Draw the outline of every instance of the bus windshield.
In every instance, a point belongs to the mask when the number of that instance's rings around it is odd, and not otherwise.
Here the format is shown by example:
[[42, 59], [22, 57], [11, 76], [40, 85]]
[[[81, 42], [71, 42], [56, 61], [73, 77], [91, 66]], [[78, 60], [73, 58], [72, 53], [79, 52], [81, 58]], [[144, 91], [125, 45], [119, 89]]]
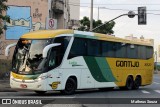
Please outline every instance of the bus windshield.
[[[53, 69], [61, 64], [63, 57], [68, 45], [71, 38], [66, 36], [62, 37], [57, 37], [52, 39], [40, 40], [36, 40], [20, 39], [17, 44], [13, 57], [12, 64], [12, 68], [13, 72], [20, 74], [30, 74], [32, 75], [41, 73], [46, 72], [49, 70]], [[42, 55], [43, 55], [43, 51], [44, 47], [52, 43], [61, 43], [61, 45], [56, 47], [52, 47], [49, 51], [47, 58], [43, 58]]]
[[14, 54], [12, 62], [13, 67], [11, 68], [13, 68], [13, 72], [16, 72], [20, 74], [34, 74], [42, 72], [41, 68], [42, 69], [43, 68], [45, 61], [45, 59], [43, 59], [42, 54], [44, 47], [48, 45], [50, 42], [50, 40], [30, 40], [20, 39], [17, 44]]

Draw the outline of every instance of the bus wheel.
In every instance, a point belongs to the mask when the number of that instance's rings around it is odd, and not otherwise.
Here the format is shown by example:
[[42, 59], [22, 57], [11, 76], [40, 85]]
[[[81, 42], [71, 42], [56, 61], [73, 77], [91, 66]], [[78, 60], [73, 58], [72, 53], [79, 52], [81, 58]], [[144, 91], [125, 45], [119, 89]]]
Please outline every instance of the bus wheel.
[[139, 89], [139, 86], [141, 86], [141, 77], [137, 76], [134, 82], [134, 84], [133, 88], [135, 89]]
[[35, 91], [36, 93], [42, 95], [46, 93], [46, 91]]
[[126, 81], [126, 86], [124, 87], [128, 90], [134, 89], [133, 88], [134, 83], [132, 77], [130, 76], [129, 75]]
[[74, 79], [70, 78], [69, 78], [66, 83], [65, 90], [62, 90], [61, 93], [68, 95], [74, 94], [77, 87], [77, 84]]

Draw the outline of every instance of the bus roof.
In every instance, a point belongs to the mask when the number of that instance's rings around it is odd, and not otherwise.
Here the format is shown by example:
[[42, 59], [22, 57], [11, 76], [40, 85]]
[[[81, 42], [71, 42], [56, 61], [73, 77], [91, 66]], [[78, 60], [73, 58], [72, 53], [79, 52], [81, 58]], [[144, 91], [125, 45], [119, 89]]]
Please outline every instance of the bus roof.
[[61, 29], [59, 30], [41, 30], [27, 33], [22, 36], [21, 37], [21, 38], [34, 39], [43, 39], [54, 38], [56, 36], [63, 34], [74, 34], [75, 37], [88, 38], [96, 39], [101, 40], [112, 41], [116, 42], [129, 43], [134, 44], [145, 45], [152, 46], [152, 44], [151, 43], [139, 42], [125, 39], [121, 38], [108, 35], [104, 34], [89, 32], [80, 31], [76, 31], [68, 29]]
[[53, 38], [58, 35], [63, 34], [72, 34], [75, 32], [73, 30], [65, 29], [62, 29], [58, 30], [40, 30], [27, 33], [21, 36], [21, 38], [34, 39], [44, 39]]

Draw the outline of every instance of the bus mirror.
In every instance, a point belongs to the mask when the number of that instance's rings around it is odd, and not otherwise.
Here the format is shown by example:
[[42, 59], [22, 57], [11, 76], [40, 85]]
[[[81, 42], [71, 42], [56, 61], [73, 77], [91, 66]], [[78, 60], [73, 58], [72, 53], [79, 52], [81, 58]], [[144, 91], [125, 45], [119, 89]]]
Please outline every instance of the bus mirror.
[[43, 58], [46, 58], [47, 56], [47, 54], [50, 48], [51, 49], [53, 47], [61, 45], [61, 43], [56, 43], [48, 45], [43, 49]]
[[16, 45], [18, 43], [15, 43], [8, 45], [5, 50], [5, 56], [9, 56], [10, 48]]

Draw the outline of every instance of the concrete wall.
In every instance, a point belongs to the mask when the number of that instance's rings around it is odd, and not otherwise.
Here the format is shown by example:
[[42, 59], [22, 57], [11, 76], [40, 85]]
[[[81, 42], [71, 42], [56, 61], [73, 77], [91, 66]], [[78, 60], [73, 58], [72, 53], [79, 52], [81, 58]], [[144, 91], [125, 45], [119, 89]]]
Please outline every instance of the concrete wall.
[[[19, 38], [19, 37], [28, 32], [44, 29], [46, 28], [46, 20], [48, 16], [49, 18], [49, 11], [51, 8], [51, 1], [53, 0], [8, 0], [8, 2], [6, 3], [9, 7], [9, 9], [3, 14], [5, 14], [9, 15], [11, 19], [11, 23], [6, 23], [7, 27], [7, 29], [8, 30], [4, 31], [4, 34], [0, 36], [0, 59], [6, 59], [6, 57], [4, 57], [4, 50], [7, 45], [16, 42]], [[69, 14], [67, 10], [68, 6], [64, 7], [64, 14], [55, 14], [54, 18], [56, 18], [58, 22], [57, 23], [57, 28], [60, 29], [67, 28], [69, 19], [68, 16]], [[12, 48], [10, 54], [12, 55], [8, 58], [11, 59], [12, 57], [12, 56], [14, 48]]]
[[[3, 14], [5, 14], [9, 15], [11, 19], [10, 23], [6, 23], [7, 27], [7, 29], [8, 30], [4, 31], [4, 34], [0, 36], [0, 59], [6, 59], [6, 57], [4, 55], [4, 50], [7, 45], [16, 42], [19, 38], [19, 37], [25, 33], [32, 31], [43, 29], [45, 29], [46, 23], [46, 18], [48, 15], [48, 0], [8, 0], [8, 2], [6, 3], [9, 7], [9, 9]], [[8, 58], [10, 59], [12, 58], [13, 48], [11, 50], [11, 56]]]
[[[79, 20], [80, 16], [80, 6], [77, 6], [78, 5], [80, 5], [80, 0], [69, 0], [69, 5], [70, 3], [69, 7], [70, 5], [70, 19]], [[73, 5], [71, 4], [75, 4]], [[75, 7], [74, 5], [75, 5], [76, 5]]]
[[[9, 15], [11, 19], [11, 23], [6, 23], [7, 27], [7, 29], [8, 30], [4, 31], [4, 34], [0, 35], [0, 59], [6, 59], [6, 57], [4, 55], [4, 51], [7, 45], [16, 42], [19, 38], [19, 37], [28, 32], [34, 31], [36, 30], [45, 29], [46, 25], [46, 18], [49, 17], [49, 11], [51, 8], [51, 4], [52, 0], [8, 0], [8, 2], [6, 3], [9, 7], [9, 9], [5, 12], [3, 13]], [[75, 19], [79, 19], [79, 7], [71, 7], [73, 6], [69, 5], [68, 4], [69, 1], [73, 2], [80, 3], [80, 0], [64, 0], [64, 14], [55, 14], [51, 17], [49, 18], [53, 18], [57, 19], [57, 28], [59, 29], [68, 28], [68, 24], [70, 19], [75, 18]], [[7, 58], [11, 60], [13, 52], [14, 48], [12, 48], [10, 53], [10, 57]], [[69, 15], [69, 11], [71, 11], [70, 18]], [[71, 6], [70, 10], [69, 7], [69, 6]]]

